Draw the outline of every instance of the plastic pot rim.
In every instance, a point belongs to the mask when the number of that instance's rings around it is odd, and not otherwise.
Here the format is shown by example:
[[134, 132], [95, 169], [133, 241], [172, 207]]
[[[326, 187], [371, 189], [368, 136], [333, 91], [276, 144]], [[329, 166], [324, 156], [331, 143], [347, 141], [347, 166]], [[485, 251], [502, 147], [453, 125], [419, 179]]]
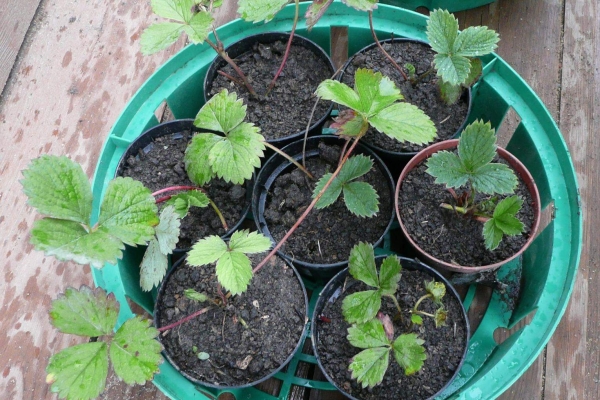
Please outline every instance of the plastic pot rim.
[[539, 229], [541, 217], [541, 204], [539, 192], [531, 174], [523, 164], [514, 156], [506, 150], [497, 146], [497, 154], [502, 158], [507, 161], [524, 182], [530, 193], [532, 200], [534, 211], [534, 221], [531, 227], [530, 236], [521, 249], [510, 257], [504, 260], [491, 264], [480, 266], [464, 266], [450, 263], [439, 259], [424, 251], [412, 238], [405, 227], [400, 215], [399, 195], [402, 183], [406, 176], [410, 172], [420, 163], [439, 151], [453, 149], [458, 146], [459, 139], [451, 139], [434, 144], [419, 152], [403, 169], [397, 182], [395, 197], [395, 207], [397, 220], [404, 235], [415, 250], [421, 254], [427, 261], [440, 268], [449, 271], [469, 274], [494, 270], [522, 255], [536, 237]]

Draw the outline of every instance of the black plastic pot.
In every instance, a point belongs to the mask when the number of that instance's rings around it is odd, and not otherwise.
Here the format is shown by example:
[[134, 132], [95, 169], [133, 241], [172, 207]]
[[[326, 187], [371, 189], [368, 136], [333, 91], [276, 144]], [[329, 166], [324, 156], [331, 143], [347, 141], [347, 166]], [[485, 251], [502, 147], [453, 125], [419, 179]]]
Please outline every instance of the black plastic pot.
[[[271, 234], [264, 215], [267, 199], [275, 181], [282, 173], [286, 173], [292, 168], [296, 168], [289, 161], [279, 154], [275, 154], [264, 164], [258, 174], [252, 197], [252, 213], [258, 230], [276, 242]], [[347, 265], [347, 260], [329, 264], [319, 264], [306, 262], [279, 251], [278, 255], [291, 261], [301, 274], [319, 280], [328, 280]], [[336, 136], [324, 135], [310, 138], [306, 141], [306, 158], [316, 157], [319, 153], [318, 146], [322, 140], [327, 144], [338, 144], [342, 145], [346, 142]], [[376, 165], [385, 177], [390, 189], [394, 191], [395, 187], [391, 174], [381, 159], [370, 149], [358, 144], [353, 154], [363, 154], [371, 157]], [[301, 140], [290, 144], [282, 149], [286, 153], [301, 163], [304, 141]], [[394, 221], [394, 215], [392, 211], [387, 227], [376, 242], [371, 244], [375, 247], [380, 246]]]
[[[419, 151], [409, 152], [398, 152], [379, 147], [364, 141], [363, 143], [374, 150], [386, 163], [396, 178], [404, 166]], [[466, 126], [471, 109], [472, 101], [471, 90], [470, 88], [464, 91], [459, 101], [463, 101], [468, 103], [468, 110], [463, 122], [451, 138], [456, 138], [464, 128]], [[349, 65], [354, 61], [356, 57], [363, 53], [371, 50], [377, 47], [377, 43], [373, 43], [360, 50], [347, 60], [340, 75], [339, 80], [342, 81], [345, 73]], [[387, 43], [410, 42], [420, 44], [427, 47], [431, 47], [428, 43], [420, 40], [405, 38], [395, 38], [379, 41], [382, 45]]]
[[[232, 44], [225, 49], [230, 58], [234, 59], [252, 50], [254, 43], [271, 44], [281, 40], [286, 43], [289, 39], [289, 33], [277, 32], [267, 32], [246, 37], [239, 41]], [[331, 59], [323, 49], [315, 43], [308, 39], [295, 34], [291, 44], [297, 46], [301, 46], [309, 50], [325, 62], [330, 68], [330, 77], [335, 72], [335, 68]], [[218, 71], [227, 65], [226, 61], [218, 55], [211, 64], [206, 74], [204, 82], [204, 98], [205, 102], [209, 100], [208, 94], [212, 88], [213, 82], [217, 75]], [[304, 129], [292, 135], [282, 138], [269, 140], [267, 141], [273, 145], [280, 148], [304, 136], [306, 130]], [[321, 128], [328, 117], [333, 107], [332, 103], [327, 112], [318, 118], [313, 120], [308, 132], [309, 137], [319, 133]], [[271, 151], [267, 151], [267, 155], [271, 156]]]
[[[223, 390], [228, 389], [240, 389], [250, 387], [261, 383], [270, 378], [282, 369], [288, 364], [304, 342], [307, 332], [308, 313], [304, 318], [305, 322], [302, 333], [294, 349], [283, 363], [278, 367], [263, 377], [255, 381], [240, 385], [234, 386], [225, 386], [215, 385], [214, 383], [201, 381], [190, 375], [179, 366], [170, 356], [166, 349], [163, 349], [162, 354], [171, 365], [187, 379], [194, 383], [207, 387]], [[158, 310], [157, 306], [161, 301], [164, 295], [165, 285], [176, 270], [186, 261], [186, 257], [183, 257], [177, 261], [167, 273], [160, 285], [156, 299], [153, 312], [154, 320], [154, 326], [159, 330], [158, 322], [159, 318], [157, 314]], [[303, 299], [306, 312], [308, 312], [308, 298], [305, 286], [301, 277], [298, 272], [291, 263], [284, 259], [280, 258], [287, 266], [291, 268], [300, 284], [303, 294]], [[161, 339], [162, 335], [158, 334], [157, 339], [162, 344]], [[267, 342], [265, 346], [269, 345]]]
[[[157, 138], [169, 135], [181, 135], [182, 132], [189, 131], [196, 133], [201, 132], [209, 132], [221, 135], [221, 133], [208, 130], [201, 130], [194, 126], [193, 119], [183, 119], [165, 122], [149, 129], [143, 133], [131, 143], [127, 149], [123, 154], [116, 169], [115, 176], [122, 176], [126, 163], [130, 156], [136, 156], [141, 152], [147, 153], [152, 150], [147, 146], [151, 146], [153, 141]], [[246, 183], [247, 187], [246, 194], [247, 205], [242, 212], [240, 219], [234, 224], [230, 228], [221, 238], [227, 238], [240, 227], [247, 215], [250, 208], [252, 190], [254, 183], [254, 175], [253, 178]], [[183, 254], [190, 249], [175, 249], [173, 254]]]
[[[316, 303], [311, 321], [311, 337], [313, 349], [318, 364], [328, 381], [336, 387], [341, 392], [350, 399], [359, 400], [350, 395], [341, 387], [335, 383], [323, 366], [321, 361], [322, 355], [318, 352], [319, 334], [319, 324], [324, 323], [319, 320], [327, 303], [334, 303], [341, 297], [344, 290], [359, 282], [357, 281], [349, 282], [347, 279], [350, 275], [347, 267], [332, 278], [326, 286], [322, 290]], [[467, 355], [470, 335], [470, 327], [468, 318], [459, 295], [447, 279], [442, 276], [439, 272], [415, 259], [411, 259], [404, 257], [400, 257], [402, 269], [412, 271], [416, 270], [421, 271], [431, 276], [437, 281], [443, 282], [446, 286], [446, 296], [451, 296], [461, 305], [462, 317], [465, 326], [466, 338], [464, 345], [464, 352], [461, 360], [452, 378], [435, 394], [427, 399], [433, 399], [443, 392], [457, 376]], [[376, 256], [376, 263], [378, 268], [385, 257], [386, 256]], [[357, 347], [357, 354], [361, 351]], [[390, 362], [396, 362], [391, 359]]]

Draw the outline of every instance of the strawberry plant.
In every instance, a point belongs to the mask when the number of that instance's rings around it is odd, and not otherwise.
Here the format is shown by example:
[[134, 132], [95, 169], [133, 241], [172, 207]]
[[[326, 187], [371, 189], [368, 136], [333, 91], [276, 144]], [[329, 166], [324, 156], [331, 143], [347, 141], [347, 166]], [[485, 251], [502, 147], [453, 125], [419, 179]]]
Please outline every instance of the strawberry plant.
[[[476, 121], [465, 128], [459, 141], [457, 154], [447, 151], [440, 151], [431, 156], [427, 162], [427, 173], [436, 178], [434, 183], [445, 184], [453, 194], [456, 204], [451, 205], [444, 202], [441, 206], [460, 215], [469, 215], [485, 223], [482, 232], [487, 250], [493, 250], [497, 248], [504, 235], [518, 235], [523, 231], [524, 225], [516, 216], [522, 205], [523, 201], [519, 196], [514, 195], [499, 201], [497, 195], [513, 194], [517, 184], [517, 178], [513, 171], [506, 165], [492, 162], [496, 154], [496, 135], [489, 122]], [[463, 189], [462, 193], [458, 196], [454, 190]]]

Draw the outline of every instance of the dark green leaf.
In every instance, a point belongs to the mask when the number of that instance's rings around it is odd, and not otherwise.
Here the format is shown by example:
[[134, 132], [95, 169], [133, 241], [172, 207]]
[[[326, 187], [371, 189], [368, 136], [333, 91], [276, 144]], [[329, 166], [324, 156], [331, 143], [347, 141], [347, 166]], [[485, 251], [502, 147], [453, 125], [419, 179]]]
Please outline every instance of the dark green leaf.
[[469, 175], [465, 170], [460, 158], [456, 155], [447, 151], [439, 151], [431, 156], [426, 163], [427, 168], [426, 172], [437, 179], [435, 179], [435, 184], [444, 184], [448, 187], [457, 188], [467, 183]]
[[512, 170], [506, 165], [498, 163], [491, 163], [478, 169], [476, 174], [471, 176], [472, 187], [479, 192], [489, 194], [506, 194], [513, 193], [518, 182], [516, 176]]
[[493, 219], [491, 219], [484, 223], [483, 232], [485, 246], [488, 250], [492, 251], [496, 249], [500, 243], [503, 237], [503, 233], [501, 229], [497, 227]]
[[180, 218], [184, 218], [187, 214], [191, 206], [202, 208], [209, 205], [209, 201], [208, 197], [204, 193], [199, 190], [192, 190], [188, 191], [182, 192], [172, 196], [165, 204], [165, 206], [173, 206], [177, 214]]
[[[339, 197], [342, 191], [342, 181], [337, 177], [336, 177], [318, 200], [315, 206], [316, 209], [322, 209], [327, 207], [335, 202]], [[326, 184], [328, 182], [332, 175], [331, 173], [327, 173], [321, 177], [315, 186], [313, 193], [312, 198], [316, 198], [318, 194], [322, 191]]]
[[458, 147], [458, 154], [466, 170], [470, 173], [476, 173], [478, 169], [491, 162], [496, 154], [496, 138], [494, 130], [489, 122], [484, 123], [480, 119], [472, 123], [465, 128], [461, 135]]
[[385, 333], [384, 327], [381, 321], [377, 319], [373, 319], [363, 324], [353, 325], [348, 329], [348, 334], [347, 338], [351, 345], [362, 349], [366, 349], [370, 348], [388, 346], [391, 344]]
[[469, 76], [470, 70], [470, 62], [468, 58], [460, 55], [455, 55], [437, 54], [434, 58], [434, 64], [437, 71], [437, 75], [441, 77], [445, 81], [453, 85], [459, 85], [465, 82]]
[[348, 158], [346, 162], [342, 167], [338, 176], [338, 177], [342, 182], [344, 184], [352, 180], [362, 176], [369, 172], [373, 166], [373, 162], [370, 157], [360, 154]]
[[471, 66], [469, 75], [466, 81], [462, 84], [466, 87], [469, 87], [473, 85], [479, 78], [482, 74], [483, 68], [481, 60], [477, 58], [473, 58], [469, 60]]
[[467, 28], [460, 33], [454, 44], [453, 53], [468, 57], [480, 57], [489, 54], [495, 49], [496, 49], [499, 38], [498, 34], [494, 31], [489, 29], [485, 26], [475, 26]]
[[380, 287], [383, 295], [394, 295], [397, 289], [398, 281], [400, 280], [401, 274], [400, 273], [402, 268], [398, 256], [392, 255], [385, 258], [381, 264], [379, 277], [380, 283]]
[[349, 368], [352, 373], [352, 379], [353, 379], [362, 384], [362, 387], [373, 387], [382, 381], [389, 364], [389, 359], [390, 347], [379, 347], [364, 350], [355, 356], [354, 356]]
[[352, 248], [349, 257], [349, 272], [355, 279], [359, 280], [372, 287], [379, 288], [379, 280], [375, 263], [374, 252], [372, 245], [364, 242], [360, 242]]
[[379, 204], [378, 200], [379, 196], [373, 187], [368, 182], [350, 182], [343, 186], [344, 199], [346, 206], [350, 212], [360, 217], [371, 217], [377, 214], [379, 210], [378, 205]]
[[402, 334], [394, 342], [392, 346], [393, 348], [394, 356], [399, 365], [405, 370], [405, 375], [411, 375], [417, 372], [422, 368], [424, 361], [427, 357], [425, 353], [425, 349], [423, 346], [424, 341], [418, 338], [416, 334]]
[[381, 306], [381, 290], [367, 290], [369, 291], [356, 292], [344, 298], [342, 305], [342, 311], [345, 319], [350, 323], [363, 323], [375, 317]]
[[524, 201], [520, 197], [515, 195], [516, 196], [511, 196], [500, 201], [494, 210], [493, 216], [496, 218], [501, 217], [505, 215], [515, 216], [520, 210]]

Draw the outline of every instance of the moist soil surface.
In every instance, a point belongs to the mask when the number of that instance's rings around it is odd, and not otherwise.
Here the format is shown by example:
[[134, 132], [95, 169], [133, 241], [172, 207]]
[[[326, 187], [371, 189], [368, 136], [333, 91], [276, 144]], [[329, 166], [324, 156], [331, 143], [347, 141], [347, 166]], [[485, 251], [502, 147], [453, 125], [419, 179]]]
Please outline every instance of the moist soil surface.
[[[156, 139], [137, 154], [128, 158], [122, 172], [122, 176], [133, 178], [141, 182], [153, 192], [172, 186], [189, 185], [194, 186], [188, 177], [185, 169], [184, 156], [186, 147], [193, 135], [190, 129], [181, 132], [163, 136]], [[246, 194], [245, 186], [231, 184], [219, 179], [214, 179], [208, 184], [203, 186], [208, 196], [217, 206], [223, 215], [230, 229], [243, 218], [249, 204]], [[179, 242], [177, 244], [178, 249], [188, 249], [198, 240], [209, 235], [223, 236], [226, 232], [219, 218], [212, 207], [208, 206], [203, 208], [191, 207], [187, 216], [181, 221]]]
[[[410, 271], [403, 269], [396, 296], [402, 312], [402, 321], [394, 321], [394, 338], [405, 333], [416, 333], [423, 340], [427, 358], [421, 370], [413, 375], [407, 376], [391, 354], [389, 364], [382, 383], [371, 389], [364, 388], [351, 378], [351, 373], [348, 368], [352, 358], [362, 350], [351, 345], [347, 339], [347, 329], [351, 326], [343, 318], [341, 307], [343, 298], [354, 292], [373, 289], [349, 276], [345, 282], [345, 290], [334, 303], [327, 301], [322, 315], [332, 322], [324, 322], [318, 319], [317, 326], [312, 328], [318, 330], [317, 349], [323, 367], [329, 376], [335, 381], [337, 386], [356, 398], [368, 400], [393, 399], [412, 400], [429, 398], [443, 388], [458, 368], [465, 348], [467, 334], [460, 304], [448, 291], [442, 300], [445, 308], [448, 312], [446, 325], [436, 328], [433, 318], [423, 316], [423, 326], [410, 325], [410, 311], [420, 297], [426, 294], [424, 281], [432, 281], [430, 276], [420, 271]], [[391, 299], [383, 297], [381, 311], [392, 319], [397, 311]], [[424, 300], [419, 307], [420, 311], [434, 313], [436, 308], [431, 300]]]
[[[418, 152], [430, 144], [452, 138], [457, 132], [466, 118], [468, 111], [468, 97], [465, 92], [456, 104], [449, 106], [441, 100], [437, 83], [437, 77], [434, 70], [415, 85], [407, 82], [381, 51], [377, 46], [363, 53], [358, 54], [352, 59], [344, 73], [342, 80], [349, 85], [353, 86], [355, 73], [358, 68], [367, 68], [379, 72], [393, 80], [402, 93], [405, 101], [418, 107], [428, 115], [435, 124], [437, 131], [437, 138], [431, 143], [424, 145], [414, 145], [407, 142], [402, 143], [383, 134], [370, 127], [364, 138], [365, 142], [377, 148], [392, 152]], [[431, 68], [435, 53], [428, 45], [419, 43], [394, 41], [396, 42], [383, 44], [384, 49], [389, 53], [399, 66], [409, 75], [403, 66], [408, 63], [412, 64], [416, 70], [416, 75], [420, 76]]]
[[[256, 43], [251, 50], [236, 58], [235, 61], [247, 77], [259, 97], [254, 97], [242, 86], [233, 82], [222, 75], [218, 75], [208, 90], [208, 97], [212, 97], [223, 89], [236, 92], [247, 106], [247, 121], [255, 124], [261, 128], [262, 135], [268, 140], [279, 139], [305, 131], [316, 99], [313, 95], [321, 81], [331, 78], [334, 72], [326, 62], [309, 50], [299, 45], [292, 45], [288, 59], [282, 72], [277, 79], [275, 86], [267, 96], [267, 90], [282, 61], [286, 46], [286, 42], [277, 41], [272, 44], [264, 44]], [[311, 120], [313, 124], [325, 116], [330, 108], [330, 102], [320, 101]], [[235, 72], [228, 64], [220, 70], [231, 76], [238, 77]]]
[[[410, 236], [420, 248], [434, 257], [449, 263], [465, 266], [480, 266], [493, 264], [507, 259], [520, 250], [529, 238], [534, 220], [533, 200], [522, 179], [518, 176], [518, 185], [514, 193], [524, 199], [522, 207], [516, 216], [524, 225], [524, 231], [521, 235], [511, 236], [504, 235], [500, 245], [493, 252], [485, 249], [483, 234], [483, 223], [472, 218], [440, 207], [440, 203], [456, 204], [453, 197], [443, 184], [434, 184], [435, 178], [426, 173], [426, 165], [421, 163], [409, 173], [401, 187], [398, 200], [402, 221]], [[460, 188], [454, 191], [460, 196], [467, 188]], [[493, 161], [508, 165], [507, 161], [497, 158]], [[510, 195], [498, 195], [499, 201]], [[481, 195], [477, 195], [477, 202], [485, 198]]]
[[[160, 338], [166, 352], [182, 371], [195, 379], [209, 384], [226, 386], [243, 385], [263, 378], [282, 365], [294, 351], [303, 331], [306, 312], [304, 293], [296, 275], [279, 257], [274, 257], [253, 278], [246, 292], [229, 298], [227, 306], [217, 305], [210, 301], [200, 303], [189, 299], [183, 294], [185, 289], [193, 288], [198, 292], [207, 294], [210, 299], [219, 299], [214, 265], [206, 267], [193, 267], [184, 263], [166, 280], [162, 300], [157, 306], [155, 317], [159, 326], [165, 326], [206, 307], [210, 307], [209, 311], [181, 325], [161, 333]], [[206, 352], [210, 357], [206, 360], [199, 360], [198, 352]], [[255, 266], [266, 253], [260, 256], [253, 257]]]
[[[346, 207], [341, 194], [338, 200], [328, 207], [320, 210], [314, 208], [303, 222], [282, 247], [281, 251], [295, 260], [316, 264], [331, 264], [347, 260], [352, 247], [360, 241], [375, 243], [383, 234], [389, 224], [393, 207], [388, 180], [375, 163], [373, 168], [366, 174], [356, 180], [371, 183], [379, 197], [379, 211], [373, 218], [361, 218], [351, 213]], [[319, 157], [306, 158], [306, 168], [316, 177], [314, 181], [308, 179], [304, 173], [294, 167], [278, 176], [271, 187], [265, 208], [264, 216], [271, 234], [276, 241], [280, 241], [312, 201], [312, 194], [318, 180], [325, 174], [335, 170], [339, 161], [341, 147], [319, 143]]]

